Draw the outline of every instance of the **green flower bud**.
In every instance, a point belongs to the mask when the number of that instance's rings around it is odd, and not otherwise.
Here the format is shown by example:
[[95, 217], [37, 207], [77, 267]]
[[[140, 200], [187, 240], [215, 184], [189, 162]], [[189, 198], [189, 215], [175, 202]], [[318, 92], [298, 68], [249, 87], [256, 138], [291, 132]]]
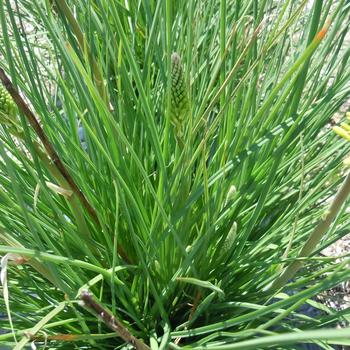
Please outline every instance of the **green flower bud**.
[[234, 244], [236, 238], [237, 230], [237, 224], [238, 223], [234, 222], [223, 244], [222, 248], [223, 254], [230, 252]]
[[14, 116], [16, 111], [16, 106], [11, 96], [8, 92], [4, 87], [0, 85], [0, 112], [8, 116]]
[[181, 63], [181, 59], [178, 53], [174, 52], [171, 57], [171, 119], [177, 130], [177, 135], [181, 137], [183, 130], [183, 123], [185, 115], [189, 108], [189, 101], [184, 77], [183, 68]]
[[235, 186], [234, 185], [230, 186], [230, 187], [226, 197], [225, 204], [226, 205], [233, 199], [237, 191]]

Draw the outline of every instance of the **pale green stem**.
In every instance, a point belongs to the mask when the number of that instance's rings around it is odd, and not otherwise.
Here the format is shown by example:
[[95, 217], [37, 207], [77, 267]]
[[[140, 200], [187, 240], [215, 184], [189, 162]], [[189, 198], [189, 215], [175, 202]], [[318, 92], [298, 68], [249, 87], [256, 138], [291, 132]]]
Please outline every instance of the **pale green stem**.
[[68, 6], [65, 0], [54, 0], [72, 27], [72, 30], [75, 35], [77, 39], [82, 52], [87, 52], [90, 61], [91, 61], [93, 72], [94, 79], [100, 94], [103, 100], [107, 102], [107, 92], [105, 88], [102, 74], [100, 69], [91, 53], [91, 50], [87, 43], [85, 39], [84, 34], [81, 29], [72, 12]]
[[[335, 197], [327, 213], [323, 216], [321, 220], [312, 233], [300, 252], [298, 258], [308, 257], [314, 250], [324, 235], [327, 231], [339, 212], [350, 193], [350, 172], [345, 179], [341, 187]], [[272, 290], [281, 288], [291, 279], [292, 279], [297, 272], [303, 265], [303, 261], [294, 261], [288, 266], [282, 274], [274, 281], [269, 289]]]

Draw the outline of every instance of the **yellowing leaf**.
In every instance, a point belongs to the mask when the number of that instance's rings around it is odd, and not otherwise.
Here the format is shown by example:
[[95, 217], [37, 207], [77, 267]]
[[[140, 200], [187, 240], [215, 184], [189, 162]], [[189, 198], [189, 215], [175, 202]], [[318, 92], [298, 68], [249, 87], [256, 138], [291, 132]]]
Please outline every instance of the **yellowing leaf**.
[[73, 191], [63, 188], [50, 182], [46, 182], [47, 187], [58, 194], [59, 194], [65, 197], [70, 197], [73, 193]]

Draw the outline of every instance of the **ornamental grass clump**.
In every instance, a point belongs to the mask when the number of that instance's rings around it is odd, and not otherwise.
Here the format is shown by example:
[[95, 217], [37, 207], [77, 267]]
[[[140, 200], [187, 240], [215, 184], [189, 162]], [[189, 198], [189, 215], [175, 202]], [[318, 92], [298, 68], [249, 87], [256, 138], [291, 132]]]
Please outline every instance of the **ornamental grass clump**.
[[[300, 349], [308, 342], [326, 349], [349, 344], [349, 310], [339, 311], [319, 304], [317, 296], [349, 280], [348, 257], [324, 257], [322, 250], [348, 234], [349, 218], [347, 211], [349, 179], [342, 161], [350, 152], [350, 145], [331, 130], [350, 95], [350, 75], [348, 35], [350, 8], [347, 0], [283, 1], [190, 0], [164, 1], [1, 0], [0, 5], [0, 103], [0, 253], [1, 257], [0, 320], [0, 347], [17, 349], [39, 348], [66, 349], [113, 349], [125, 347], [138, 349]], [[300, 312], [303, 303], [322, 310], [316, 317]]]

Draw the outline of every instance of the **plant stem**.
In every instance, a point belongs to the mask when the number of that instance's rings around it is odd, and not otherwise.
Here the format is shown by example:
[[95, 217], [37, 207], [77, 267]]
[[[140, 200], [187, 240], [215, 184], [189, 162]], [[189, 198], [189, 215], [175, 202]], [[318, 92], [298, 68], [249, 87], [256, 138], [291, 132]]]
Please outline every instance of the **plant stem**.
[[[331, 225], [350, 193], [350, 172], [345, 179], [341, 187], [335, 197], [331, 205], [325, 216], [323, 216], [321, 220], [314, 230], [311, 234], [309, 238], [300, 252], [298, 258], [306, 257], [310, 255], [313, 251]], [[277, 278], [269, 288], [271, 290], [282, 288], [297, 272], [303, 265], [303, 261], [295, 261], [290, 264], [282, 274], [282, 275]]]
[[[47, 262], [51, 262], [55, 264], [61, 264], [78, 267], [79, 268], [95, 272], [95, 273], [100, 274], [104, 277], [109, 281], [111, 280], [112, 272], [101, 267], [88, 262], [63, 256], [53, 255], [55, 254], [46, 253], [33, 249], [29, 249], [18, 246], [8, 246], [0, 245], [0, 255], [3, 253], [10, 253], [29, 258], [36, 259], [40, 261]], [[123, 282], [116, 276], [113, 277], [114, 283], [119, 285], [123, 285]], [[29, 261], [26, 263], [30, 264], [31, 262]], [[64, 291], [66, 289], [60, 289]]]
[[114, 331], [125, 341], [133, 346], [137, 350], [151, 350], [148, 346], [141, 341], [130, 333], [130, 332], [119, 320], [100, 304], [95, 300], [92, 297], [88, 291], [83, 291], [80, 296], [86, 307], [96, 312], [101, 319], [108, 327]]
[[[220, 5], [220, 58], [223, 62], [225, 56], [226, 44], [226, 12], [227, 14], [226, 0], [221, 0]], [[220, 74], [220, 82], [221, 86], [224, 83], [225, 79], [226, 72], [225, 71], [225, 63], [222, 67]], [[226, 94], [225, 91], [225, 87], [224, 90], [220, 97], [220, 108], [222, 109], [225, 103]]]
[[41, 141], [47, 152], [49, 156], [57, 168], [79, 199], [81, 203], [86, 209], [93, 220], [100, 226], [98, 218], [94, 208], [92, 207], [71, 176], [47, 137], [34, 114], [13, 85], [5, 73], [3, 69], [0, 68], [0, 79], [5, 87], [12, 97], [19, 109], [23, 113]]
[[96, 61], [93, 57], [91, 53], [91, 49], [88, 45], [85, 39], [84, 34], [81, 29], [72, 12], [64, 0], [55, 0], [55, 2], [72, 27], [72, 30], [75, 35], [77, 39], [82, 52], [86, 51], [87, 52], [92, 65], [94, 78], [96, 84], [99, 91], [100, 95], [104, 101], [107, 101], [107, 93], [105, 88], [102, 74], [98, 66]]

